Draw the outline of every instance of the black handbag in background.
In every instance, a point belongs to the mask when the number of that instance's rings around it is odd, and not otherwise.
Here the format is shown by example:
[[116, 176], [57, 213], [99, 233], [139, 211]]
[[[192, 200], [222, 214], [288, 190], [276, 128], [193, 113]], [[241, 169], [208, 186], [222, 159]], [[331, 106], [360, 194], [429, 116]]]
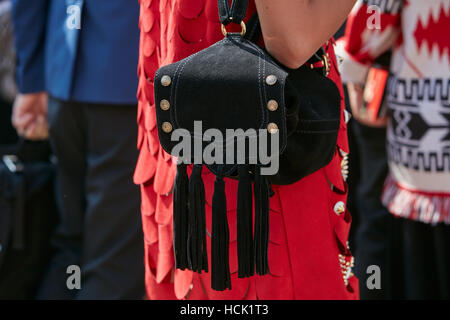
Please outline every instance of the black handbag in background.
[[56, 224], [57, 215], [54, 197], [54, 179], [55, 165], [49, 160], [50, 152], [48, 142], [39, 142], [21, 141], [17, 146], [0, 146], [0, 299], [33, 299], [39, 285], [52, 252], [50, 241], [51, 234]]

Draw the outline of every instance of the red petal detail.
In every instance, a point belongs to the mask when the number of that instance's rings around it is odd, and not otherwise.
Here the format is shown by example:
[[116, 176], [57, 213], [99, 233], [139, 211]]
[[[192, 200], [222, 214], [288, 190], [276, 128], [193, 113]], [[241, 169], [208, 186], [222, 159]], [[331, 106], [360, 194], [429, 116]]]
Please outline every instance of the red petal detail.
[[185, 0], [179, 2], [178, 10], [181, 15], [187, 19], [194, 19], [199, 17], [202, 12], [204, 8], [205, 0]]
[[154, 104], [154, 99], [153, 84], [147, 82], [144, 86], [144, 93], [147, 101], [151, 103], [152, 104]]
[[170, 23], [168, 26], [168, 27], [166, 35], [168, 42], [169, 43], [171, 43], [175, 33], [177, 29], [177, 23]]
[[[140, 61], [139, 62], [138, 60], [137, 72], [138, 78], [140, 78], [141, 72], [141, 65]], [[139, 61], [140, 59], [140, 58], [139, 56]]]
[[168, 1], [166, 0], [160, 0], [160, 3], [159, 10], [161, 13], [165, 11], [166, 7]]
[[142, 20], [142, 31], [146, 33], [150, 32], [155, 22], [155, 17], [150, 11], [150, 13], [145, 15], [145, 16]]
[[145, 41], [143, 43], [143, 53], [145, 57], [150, 57], [154, 54], [156, 46], [156, 44], [154, 40], [153, 41], [151, 37], [146, 37]]
[[155, 172], [156, 168], [155, 158], [151, 155], [146, 145], [147, 135], [145, 135], [143, 147], [141, 148], [134, 175], [134, 183], [139, 184], [144, 183], [150, 180], [153, 176]]
[[177, 61], [186, 58], [186, 57], [195, 53], [203, 49], [208, 45], [203, 41], [189, 42], [189, 39], [183, 39], [179, 32], [175, 32], [173, 39], [171, 41], [171, 47], [169, 48], [168, 55], [172, 55], [172, 60], [165, 61], [169, 63], [173, 61]]
[[[155, 219], [158, 224], [164, 226], [170, 225], [171, 219], [172, 221], [173, 212], [172, 199], [172, 195], [167, 196], [163, 195], [158, 195], [157, 198], [156, 204]], [[169, 247], [171, 247], [173, 242], [169, 241], [164, 245], [169, 245]], [[166, 234], [168, 235], [166, 236], [170, 236], [170, 232]], [[170, 239], [165, 239], [168, 240]]]
[[147, 291], [148, 299], [153, 300], [176, 300], [176, 297], [174, 293], [173, 287], [173, 283], [168, 282], [166, 283], [157, 283], [154, 277], [151, 277], [146, 271], [146, 287]]
[[169, 223], [166, 225], [159, 224], [158, 228], [159, 232], [159, 251], [162, 252], [167, 252], [172, 250], [172, 225], [173, 224]]
[[145, 127], [147, 131], [152, 131], [156, 126], [156, 119], [155, 106], [153, 105], [148, 105], [145, 109]]
[[150, 181], [148, 182], [140, 185], [141, 189], [141, 210], [143, 214], [149, 216], [154, 214], [156, 210], [157, 200], [157, 194], [154, 192], [152, 182]]
[[156, 274], [156, 269], [158, 252], [158, 248], [157, 243], [152, 243], [154, 244], [147, 244], [145, 245], [146, 249], [145, 248], [146, 260], [146, 270], [150, 272], [153, 278]]
[[171, 251], [167, 252], [159, 252], [158, 254], [158, 258], [156, 272], [156, 283], [160, 283], [165, 279], [169, 272], [171, 272], [173, 268], [174, 262], [173, 253], [174, 252]]
[[140, 0], [142, 1], [142, 5], [147, 8], [149, 8], [152, 2], [152, 0]]
[[138, 134], [137, 149], [139, 150], [141, 149], [145, 139], [144, 140], [145, 134], [145, 128], [142, 127], [144, 126], [139, 126], [138, 129]]
[[178, 299], [184, 299], [189, 292], [190, 291], [190, 287], [193, 283], [193, 272], [188, 270], [184, 271], [177, 269], [175, 271], [174, 282], [174, 286], [175, 294]]
[[172, 160], [172, 155], [171, 155], [165, 151], [163, 149], [162, 155], [163, 153], [163, 157], [166, 162], [168, 162]]
[[157, 155], [160, 148], [160, 147], [157, 130], [155, 127], [151, 132], [147, 131], [148, 143], [149, 150], [151, 154], [155, 156]]
[[[171, 193], [175, 177], [176, 169], [171, 163], [166, 162], [163, 158], [160, 153], [159, 155], [154, 182], [154, 190], [159, 194], [163, 195], [167, 195]], [[162, 148], [161, 150], [160, 152], [162, 152]]]
[[154, 89], [154, 78], [156, 71], [158, 68], [158, 62], [157, 55], [153, 55], [152, 57], [148, 58], [145, 59], [144, 67], [143, 70], [145, 74], [143, 77], [145, 78], [143, 81], [143, 85], [144, 87], [148, 87], [148, 92], [146, 89], [146, 96], [149, 101], [153, 101]]
[[158, 229], [157, 225], [154, 220], [153, 216], [150, 216], [142, 215], [142, 219], [144, 236], [145, 243], [150, 245], [156, 243], [158, 240]]
[[206, 31], [206, 18], [204, 15], [199, 18], [192, 20], [187, 19], [180, 16], [179, 17], [177, 22], [178, 26], [178, 31], [181, 38], [187, 43], [195, 43], [204, 40]]
[[140, 122], [141, 118], [143, 114], [143, 110], [145, 109], [145, 103], [141, 97], [141, 93], [142, 91], [140, 87], [139, 86], [137, 96], [138, 100], [138, 104], [137, 119], [136, 118], [138, 125]]

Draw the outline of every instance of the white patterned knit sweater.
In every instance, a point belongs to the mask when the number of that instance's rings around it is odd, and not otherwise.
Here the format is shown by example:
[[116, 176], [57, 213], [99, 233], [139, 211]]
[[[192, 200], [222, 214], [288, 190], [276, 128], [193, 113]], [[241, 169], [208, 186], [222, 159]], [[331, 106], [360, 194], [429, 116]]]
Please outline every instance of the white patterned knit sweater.
[[[450, 0], [364, 0], [357, 3], [349, 18], [345, 36], [338, 43], [338, 55], [342, 56], [343, 62], [340, 68], [344, 82], [356, 82], [363, 83], [369, 67], [379, 55], [393, 48], [390, 70], [392, 74], [388, 84], [387, 102], [391, 112], [387, 135], [387, 145], [390, 173], [386, 182], [382, 198], [383, 202], [394, 215], [433, 224], [442, 222], [450, 225]], [[377, 22], [375, 15], [378, 7], [381, 11], [380, 29], [375, 28]]]

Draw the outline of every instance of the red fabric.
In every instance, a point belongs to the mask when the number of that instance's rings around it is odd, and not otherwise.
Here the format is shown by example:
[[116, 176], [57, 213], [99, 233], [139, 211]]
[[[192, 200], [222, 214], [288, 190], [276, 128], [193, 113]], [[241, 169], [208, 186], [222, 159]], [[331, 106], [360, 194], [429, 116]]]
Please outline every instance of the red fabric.
[[389, 175], [385, 182], [382, 197], [382, 202], [391, 213], [395, 216], [414, 220], [429, 224], [435, 225], [439, 223], [450, 224], [450, 193], [431, 193], [412, 189], [399, 183]]
[[[350, 277], [348, 287], [344, 282], [338, 256], [343, 253], [349, 261], [351, 257], [346, 244], [350, 221], [348, 211], [338, 216], [333, 209], [338, 201], [346, 202], [346, 187], [342, 177], [340, 163], [343, 156], [339, 149], [348, 152], [345, 121], [343, 119], [335, 157], [329, 166], [290, 186], [274, 186], [275, 196], [271, 198], [269, 259], [270, 275], [243, 279], [237, 279], [236, 226], [236, 204], [237, 182], [226, 179], [227, 208], [230, 231], [230, 259], [232, 290], [219, 293], [210, 289], [210, 277], [209, 273], [200, 275], [187, 271], [174, 270], [174, 263], [172, 243], [172, 214], [171, 193], [175, 172], [175, 163], [159, 146], [155, 119], [153, 89], [153, 77], [158, 67], [181, 59], [222, 39], [216, 0], [141, 0], [140, 26], [141, 30], [141, 46], [138, 71], [140, 79], [138, 92], [139, 106], [138, 118], [140, 155], [134, 178], [135, 183], [142, 185], [142, 213], [146, 250], [146, 285], [149, 299], [358, 299], [357, 281], [354, 276]], [[211, 202], [214, 176], [204, 169], [206, 196], [207, 229], [211, 226]], [[329, 76], [341, 87], [331, 44], [327, 49], [334, 63]], [[256, 8], [251, 0], [249, 11], [253, 12]], [[208, 236], [208, 250], [210, 258], [210, 240]]]

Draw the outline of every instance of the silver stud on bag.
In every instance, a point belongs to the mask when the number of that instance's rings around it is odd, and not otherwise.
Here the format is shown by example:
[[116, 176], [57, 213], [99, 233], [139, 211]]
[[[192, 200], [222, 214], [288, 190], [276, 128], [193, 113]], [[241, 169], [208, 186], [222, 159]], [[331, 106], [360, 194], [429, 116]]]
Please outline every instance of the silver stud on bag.
[[278, 126], [274, 123], [269, 123], [267, 127], [268, 132], [271, 134], [276, 134], [278, 131]]
[[173, 128], [171, 123], [167, 122], [163, 122], [162, 127], [163, 132], [168, 133], [172, 132]]
[[279, 106], [277, 101], [275, 100], [270, 100], [269, 102], [268, 100], [267, 106], [268, 110], [272, 111], [276, 111], [278, 109], [278, 105]]
[[165, 111], [169, 110], [170, 106], [170, 102], [168, 100], [164, 99], [162, 100], [161, 100], [160, 104], [160, 108]]
[[167, 75], [164, 75], [161, 79], [161, 84], [165, 87], [170, 86], [171, 82], [171, 77]]
[[271, 86], [276, 84], [276, 83], [278, 80], [276, 76], [274, 75], [269, 75], [268, 77], [267, 75], [266, 81], [267, 85]]

